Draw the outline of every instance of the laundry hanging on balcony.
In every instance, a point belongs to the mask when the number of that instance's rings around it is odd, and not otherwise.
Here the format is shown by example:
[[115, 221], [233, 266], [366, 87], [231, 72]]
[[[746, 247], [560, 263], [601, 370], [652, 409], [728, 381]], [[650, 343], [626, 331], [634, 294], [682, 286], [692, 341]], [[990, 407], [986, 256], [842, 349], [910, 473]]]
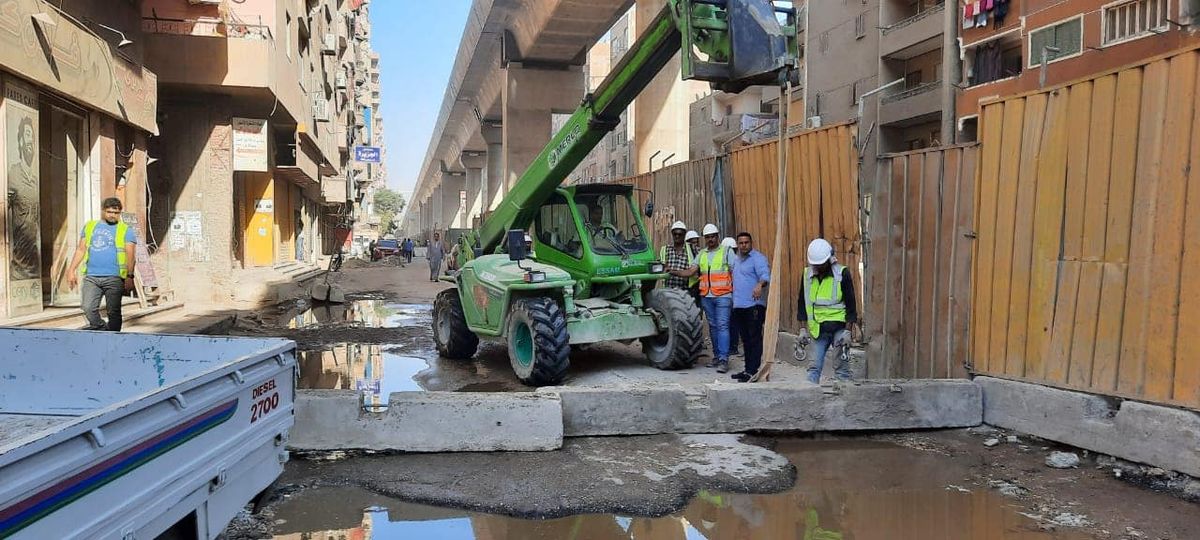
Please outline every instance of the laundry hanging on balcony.
[[996, 29], [1002, 27], [1010, 8], [1011, 0], [962, 0], [962, 29], [986, 27], [990, 17]]

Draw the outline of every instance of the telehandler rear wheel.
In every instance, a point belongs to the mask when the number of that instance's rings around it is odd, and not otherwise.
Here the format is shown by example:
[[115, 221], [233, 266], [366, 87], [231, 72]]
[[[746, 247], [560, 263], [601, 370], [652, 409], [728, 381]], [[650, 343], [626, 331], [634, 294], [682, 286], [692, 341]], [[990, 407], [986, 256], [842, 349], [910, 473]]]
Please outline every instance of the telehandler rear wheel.
[[509, 319], [507, 337], [509, 358], [515, 373], [522, 383], [532, 386], [544, 386], [558, 384], [564, 379], [569, 365], [570, 344], [565, 315], [553, 299], [543, 297], [518, 299], [513, 304]]
[[666, 317], [667, 330], [657, 335], [640, 339], [645, 355], [656, 368], [667, 370], [691, 368], [700, 354], [703, 342], [702, 326], [699, 309], [692, 298], [687, 292], [677, 289], [658, 288], [646, 293], [646, 305]]
[[469, 329], [465, 320], [465, 316], [457, 289], [452, 288], [441, 291], [437, 296], [434, 303], [433, 317], [434, 337], [439, 354], [447, 358], [462, 360], [469, 359], [476, 353], [479, 342], [478, 336]]

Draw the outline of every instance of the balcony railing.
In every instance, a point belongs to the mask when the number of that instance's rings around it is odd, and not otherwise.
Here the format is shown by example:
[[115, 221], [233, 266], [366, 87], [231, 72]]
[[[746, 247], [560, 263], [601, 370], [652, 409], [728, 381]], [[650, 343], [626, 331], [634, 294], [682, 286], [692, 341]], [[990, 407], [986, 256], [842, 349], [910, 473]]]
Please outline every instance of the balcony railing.
[[935, 13], [942, 13], [945, 7], [944, 3], [940, 3], [932, 7], [883, 28], [881, 33], [885, 34], [911, 25]]
[[881, 101], [885, 104], [897, 102], [921, 94], [932, 91], [942, 85], [941, 80], [920, 84], [912, 88], [883, 97]]
[[273, 40], [270, 26], [259, 24], [235, 23], [218, 20], [198, 19], [179, 19], [152, 17], [142, 17], [142, 32], [153, 34], [166, 34], [207, 37], [218, 37], [234, 39]]

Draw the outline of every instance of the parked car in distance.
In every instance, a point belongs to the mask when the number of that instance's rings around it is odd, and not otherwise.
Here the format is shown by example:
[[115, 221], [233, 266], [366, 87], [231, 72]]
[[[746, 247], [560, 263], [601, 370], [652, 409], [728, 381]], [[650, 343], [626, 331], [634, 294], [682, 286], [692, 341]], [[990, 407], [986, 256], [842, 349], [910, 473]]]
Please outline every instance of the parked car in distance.
[[380, 239], [371, 254], [371, 258], [373, 261], [377, 261], [389, 256], [399, 255], [400, 251], [399, 241], [394, 239]]

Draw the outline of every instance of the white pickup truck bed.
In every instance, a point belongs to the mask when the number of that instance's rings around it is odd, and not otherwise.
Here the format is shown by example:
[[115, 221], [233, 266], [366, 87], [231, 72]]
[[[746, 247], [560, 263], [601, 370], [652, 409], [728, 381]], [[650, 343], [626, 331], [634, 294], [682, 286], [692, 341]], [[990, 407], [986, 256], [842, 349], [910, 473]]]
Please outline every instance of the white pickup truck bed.
[[296, 371], [293, 342], [285, 340], [127, 334], [57, 330], [0, 329], [0, 538], [155, 538], [167, 531], [189, 538], [214, 538], [245, 504], [275, 481], [288, 457], [284, 447], [293, 420], [292, 409]]

